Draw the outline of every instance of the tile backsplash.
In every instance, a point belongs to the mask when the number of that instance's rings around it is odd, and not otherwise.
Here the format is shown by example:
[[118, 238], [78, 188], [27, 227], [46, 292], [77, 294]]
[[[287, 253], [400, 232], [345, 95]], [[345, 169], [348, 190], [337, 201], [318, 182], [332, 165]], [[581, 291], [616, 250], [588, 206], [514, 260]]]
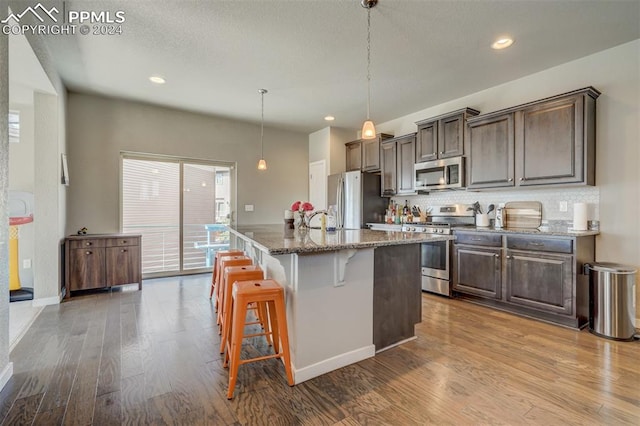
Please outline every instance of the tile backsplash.
[[[416, 205], [422, 208], [435, 205], [456, 204], [470, 204], [478, 201], [485, 212], [489, 204], [493, 204], [497, 207], [499, 203], [505, 203], [511, 201], [538, 201], [542, 203], [542, 220], [560, 220], [573, 221], [573, 204], [579, 202], [588, 204], [587, 220], [599, 220], [599, 187], [590, 187], [516, 190], [492, 191], [484, 191], [480, 192], [461, 190], [435, 192], [423, 195], [397, 196], [392, 198], [397, 204], [404, 205], [406, 199], [410, 206]], [[560, 211], [561, 202], [567, 202], [567, 211]]]

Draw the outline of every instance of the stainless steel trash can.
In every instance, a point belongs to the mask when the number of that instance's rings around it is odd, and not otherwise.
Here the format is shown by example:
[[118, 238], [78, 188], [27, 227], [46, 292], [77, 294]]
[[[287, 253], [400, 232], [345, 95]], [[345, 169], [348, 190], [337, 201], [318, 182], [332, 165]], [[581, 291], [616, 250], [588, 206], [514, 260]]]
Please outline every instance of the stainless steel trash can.
[[601, 262], [585, 265], [585, 269], [589, 269], [589, 286], [590, 290], [589, 309], [589, 331], [599, 336], [616, 340], [632, 340], [635, 333], [634, 323], [635, 311], [636, 269], [631, 267], [613, 263]]

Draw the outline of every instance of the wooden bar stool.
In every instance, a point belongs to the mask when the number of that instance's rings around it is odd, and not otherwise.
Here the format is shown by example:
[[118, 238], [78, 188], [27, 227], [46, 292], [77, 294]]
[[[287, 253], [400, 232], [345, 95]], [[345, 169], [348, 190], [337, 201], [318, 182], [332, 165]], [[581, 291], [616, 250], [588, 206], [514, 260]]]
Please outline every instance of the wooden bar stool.
[[[217, 309], [216, 322], [219, 326], [222, 321], [222, 290], [225, 286], [223, 273], [225, 268], [231, 266], [247, 266], [253, 264], [252, 259], [250, 257], [242, 255], [237, 255], [233, 256], [225, 256], [220, 259], [219, 266], [217, 273], [216, 288], [215, 295], [217, 302]], [[221, 329], [219, 329], [219, 334], [221, 334]]]
[[[238, 370], [241, 364], [274, 358], [280, 358], [283, 362], [289, 386], [294, 385], [290, 359], [284, 290], [275, 280], [236, 281], [232, 286], [232, 301], [231, 338], [226, 357], [229, 362], [229, 378], [228, 399], [232, 399], [237, 378]], [[243, 338], [267, 334], [272, 334], [274, 354], [244, 360], [240, 359], [242, 343]], [[244, 329], [247, 306], [252, 303], [266, 304], [270, 325], [264, 333], [244, 335]]]
[[[224, 250], [216, 252], [212, 276], [212, 279], [209, 298], [212, 299], [216, 283], [217, 277], [217, 273], [219, 266], [219, 260], [223, 257], [228, 256], [243, 255], [244, 253], [242, 250], [232, 249], [230, 250]], [[218, 300], [216, 298], [214, 307], [217, 309]]]
[[[230, 266], [224, 268], [224, 277], [222, 281], [224, 285], [221, 289], [222, 293], [220, 309], [222, 310], [222, 320], [220, 324], [222, 334], [220, 348], [220, 354], [224, 353], [226, 347], [227, 341], [230, 337], [231, 309], [231, 300], [232, 286], [236, 281], [257, 280], [264, 280], [264, 271], [257, 265], [251, 265], [249, 266]], [[261, 324], [262, 327], [266, 329], [268, 326], [266, 312], [258, 310], [264, 305], [256, 306], [258, 321], [245, 323], [245, 325]]]

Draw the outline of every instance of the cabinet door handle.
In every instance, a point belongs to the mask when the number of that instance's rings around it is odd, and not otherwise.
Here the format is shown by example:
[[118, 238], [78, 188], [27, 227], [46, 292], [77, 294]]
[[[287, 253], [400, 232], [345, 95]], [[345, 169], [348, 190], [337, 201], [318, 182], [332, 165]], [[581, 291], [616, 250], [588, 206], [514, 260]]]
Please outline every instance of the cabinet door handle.
[[493, 255], [496, 257], [494, 258], [498, 258], [501, 256], [498, 254]]
[[523, 177], [522, 177], [518, 180], [523, 181], [526, 179]]
[[544, 246], [544, 243], [530, 242], [529, 241], [529, 245], [532, 246]]
[[431, 155], [435, 156], [437, 153], [438, 152], [433, 152]]
[[513, 178], [508, 178], [508, 182], [512, 182], [513, 180]]
[[87, 255], [91, 255], [92, 253], [92, 251], [86, 251], [85, 254]]
[[481, 238], [471, 238], [472, 241], [485, 241]]
[[443, 155], [445, 152], [444, 151], [440, 151], [440, 155]]
[[85, 245], [87, 246], [91, 246], [92, 244], [92, 242], [86, 242]]
[[509, 255], [508, 256], [507, 254], [506, 259], [511, 260], [513, 257]]
[[123, 240], [122, 243], [125, 244], [127, 243], [127, 240]]
[[126, 249], [122, 249], [121, 251], [122, 253], [126, 253], [128, 251]]

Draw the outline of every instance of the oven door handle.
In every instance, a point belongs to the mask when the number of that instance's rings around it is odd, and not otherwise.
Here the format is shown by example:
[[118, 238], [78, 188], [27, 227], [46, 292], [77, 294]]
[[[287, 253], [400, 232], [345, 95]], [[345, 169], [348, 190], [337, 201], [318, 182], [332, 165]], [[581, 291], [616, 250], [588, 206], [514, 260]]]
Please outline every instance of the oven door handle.
[[446, 261], [445, 262], [446, 267], [445, 269], [450, 282], [451, 281], [450, 260], [450, 255], [451, 245], [450, 241], [446, 241], [445, 257]]
[[444, 172], [445, 184], [448, 185], [450, 184], [450, 166], [444, 166]]

